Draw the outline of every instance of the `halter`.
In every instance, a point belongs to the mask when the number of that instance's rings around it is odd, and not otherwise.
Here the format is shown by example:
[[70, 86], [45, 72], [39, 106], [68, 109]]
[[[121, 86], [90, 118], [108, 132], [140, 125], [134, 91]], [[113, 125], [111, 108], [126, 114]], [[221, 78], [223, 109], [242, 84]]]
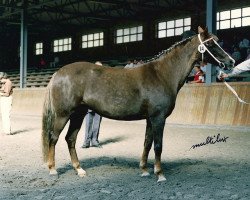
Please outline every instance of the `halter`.
[[[225, 68], [225, 64], [218, 60], [210, 51], [206, 46], [204, 43], [206, 43], [208, 41], [213, 40], [216, 45], [222, 50], [224, 51], [220, 46], [213, 38], [214, 37], [211, 37], [208, 39], [202, 42], [200, 34], [198, 34], [199, 42], [200, 40], [200, 45], [198, 46], [198, 50], [202, 55], [202, 62], [204, 58], [204, 54], [206, 50], [219, 64], [219, 67], [220, 65], [223, 69]], [[228, 56], [230, 58], [235, 62], [235, 61], [230, 55], [225, 52]]]
[[[224, 51], [220, 46], [212, 37], [202, 42], [200, 34], [198, 34], [198, 37], [201, 44], [198, 46], [198, 50], [201, 54], [202, 52], [202, 62], [203, 60], [205, 51], [209, 51], [207, 52], [218, 62], [221, 67], [222, 65], [224, 70], [225, 66], [224, 63], [220, 62], [209, 50], [204, 43], [206, 43], [208, 41], [213, 40], [216, 45], [221, 49]], [[250, 103], [245, 102], [245, 101], [240, 98], [235, 90], [224, 80], [225, 81], [223, 81], [226, 86], [227, 86], [229, 90], [231, 90], [233, 94], [237, 97], [238, 101], [245, 104], [250, 104]], [[223, 72], [223, 71], [220, 70], [218, 76], [219, 79], [220, 77]], [[229, 55], [225, 52], [228, 56], [230, 58], [235, 62], [235, 60]]]

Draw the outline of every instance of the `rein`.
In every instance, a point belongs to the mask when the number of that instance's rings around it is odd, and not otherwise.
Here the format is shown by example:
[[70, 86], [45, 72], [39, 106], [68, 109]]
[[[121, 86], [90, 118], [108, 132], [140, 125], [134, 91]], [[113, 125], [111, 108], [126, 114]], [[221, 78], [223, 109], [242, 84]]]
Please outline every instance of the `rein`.
[[[201, 40], [201, 38], [200, 34], [198, 34], [199, 42], [200, 40], [200, 45], [198, 46], [198, 50], [202, 55], [202, 62], [204, 58], [204, 54], [206, 50], [219, 64], [219, 66], [223, 66], [222, 68], [224, 69], [225, 68], [225, 64], [218, 60], [209, 50], [204, 43], [209, 42], [207, 41], [213, 40], [216, 45], [221, 49], [224, 51], [220, 46], [212, 37], [204, 41]], [[246, 104], [250, 104], [250, 103], [246, 102], [240, 98], [235, 90], [224, 80], [223, 82], [227, 87], [237, 98], [239, 102]], [[223, 72], [223, 71], [220, 70], [218, 76], [219, 80], [220, 78], [220, 77]], [[225, 52], [232, 60], [234, 60], [230, 55]]]
[[[240, 98], [235, 90], [224, 80], [223, 82], [231, 92], [235, 95], [239, 102], [246, 104], [250, 104], [249, 102], [246, 102]], [[222, 74], [223, 73], [225, 73], [221, 70], [220, 70], [217, 77], [220, 79], [220, 78]]]

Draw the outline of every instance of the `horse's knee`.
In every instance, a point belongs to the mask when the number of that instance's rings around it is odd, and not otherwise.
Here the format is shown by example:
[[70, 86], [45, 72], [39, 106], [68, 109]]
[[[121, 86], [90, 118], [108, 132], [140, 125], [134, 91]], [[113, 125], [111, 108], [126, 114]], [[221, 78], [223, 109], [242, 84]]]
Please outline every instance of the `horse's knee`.
[[148, 149], [150, 149], [152, 145], [153, 141], [154, 140], [146, 139], [144, 143], [144, 147]]
[[155, 153], [157, 153], [157, 154], [162, 152], [162, 144], [156, 144], [155, 143], [154, 148]]
[[69, 147], [74, 147], [75, 146], [76, 138], [70, 137], [69, 136], [67, 137], [66, 135], [65, 139]]
[[66, 134], [65, 140], [68, 144], [71, 140], [69, 136], [67, 135]]

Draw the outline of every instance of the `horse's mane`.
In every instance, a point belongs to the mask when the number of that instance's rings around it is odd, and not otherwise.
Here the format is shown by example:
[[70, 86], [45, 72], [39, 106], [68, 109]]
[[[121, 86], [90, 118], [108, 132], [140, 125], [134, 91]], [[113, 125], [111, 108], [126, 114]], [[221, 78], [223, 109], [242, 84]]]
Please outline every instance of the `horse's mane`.
[[178, 42], [174, 43], [172, 46], [165, 50], [163, 50], [156, 55], [149, 59], [144, 62], [147, 63], [157, 60], [162, 57], [162, 56], [167, 54], [177, 47], [177, 46], [184, 45], [188, 42], [192, 40], [193, 37], [195, 37], [195, 35], [192, 36]]

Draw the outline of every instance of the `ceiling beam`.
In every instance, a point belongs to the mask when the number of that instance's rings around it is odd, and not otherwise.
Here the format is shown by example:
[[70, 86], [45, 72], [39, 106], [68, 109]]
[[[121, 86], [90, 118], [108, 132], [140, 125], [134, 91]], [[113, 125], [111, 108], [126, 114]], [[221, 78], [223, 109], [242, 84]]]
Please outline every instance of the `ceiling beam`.
[[[2, 15], [1, 17], [0, 15], [0, 19], [4, 19], [10, 16], [20, 14], [20, 13], [24, 7], [22, 2], [21, 5], [19, 1], [18, 3], [15, 4], [14, 7], [11, 7], [15, 9], [13, 12], [7, 12], [7, 13]], [[42, 1], [42, 2], [38, 4], [30, 5], [28, 4], [26, 9], [29, 10], [30, 10], [41, 7], [41, 6], [49, 4], [49, 3], [58, 1], [60, 0], [46, 0]], [[20, 5], [21, 6], [16, 5], [19, 3]]]

